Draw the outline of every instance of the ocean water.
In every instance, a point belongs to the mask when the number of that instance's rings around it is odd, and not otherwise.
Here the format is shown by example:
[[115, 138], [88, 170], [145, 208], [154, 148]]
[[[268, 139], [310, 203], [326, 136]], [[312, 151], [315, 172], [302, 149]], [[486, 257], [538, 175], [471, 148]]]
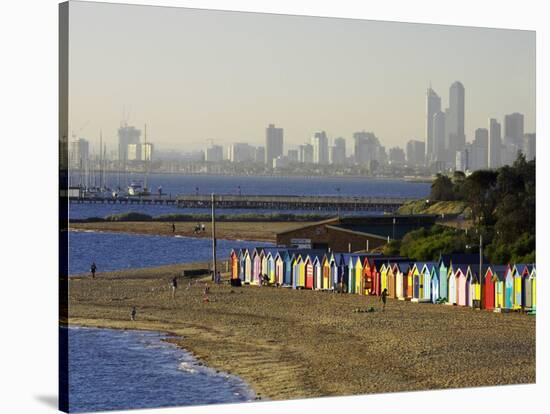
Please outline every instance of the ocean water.
[[[349, 178], [339, 177], [283, 177], [261, 176], [215, 176], [172, 174], [151, 174], [147, 182], [154, 192], [161, 186], [163, 193], [174, 196], [180, 194], [210, 194], [293, 195], [310, 195], [379, 196], [413, 198], [419, 198], [426, 197], [430, 191], [430, 183], [410, 182], [396, 179]], [[81, 204], [71, 203], [70, 208], [70, 218], [104, 217], [111, 214], [116, 214], [131, 211], [138, 211], [155, 216], [163, 214], [178, 213], [209, 213], [209, 209], [182, 209], [172, 206], [107, 205], [103, 204]], [[107, 174], [107, 184], [113, 188], [118, 185], [118, 176], [114, 174]], [[234, 214], [253, 211], [260, 212], [274, 212], [257, 210], [229, 210], [219, 210], [219, 214]], [[135, 179], [143, 179], [142, 175], [133, 174], [122, 180], [121, 187], [125, 188], [129, 182]], [[78, 184], [78, 180], [73, 175], [73, 182]], [[313, 212], [309, 209], [306, 213]]]
[[201, 365], [190, 354], [171, 344], [162, 341], [165, 335], [153, 332], [131, 331], [72, 327], [68, 329], [69, 347], [69, 411], [74, 412], [86, 412], [223, 403], [251, 401], [255, 398], [254, 392], [240, 378], [222, 373]]
[[[173, 236], [139, 235], [134, 234], [85, 231], [69, 231], [69, 275], [88, 273], [92, 262], [96, 263], [98, 273], [108, 271], [157, 266], [178, 263], [188, 263], [206, 261], [211, 260], [211, 240], [207, 238], [197, 238]], [[239, 241], [218, 239], [217, 244], [217, 258], [222, 259], [227, 259], [232, 248], [252, 248], [262, 246], [272, 246], [272, 243], [253, 241]]]

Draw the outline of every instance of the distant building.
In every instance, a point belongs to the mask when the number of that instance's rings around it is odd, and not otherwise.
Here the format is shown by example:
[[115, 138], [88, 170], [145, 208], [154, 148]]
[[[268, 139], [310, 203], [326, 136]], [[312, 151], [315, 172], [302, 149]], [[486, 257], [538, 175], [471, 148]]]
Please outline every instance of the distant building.
[[299, 162], [304, 163], [313, 163], [313, 146], [310, 144], [304, 144], [299, 146], [298, 153], [299, 151], [298, 157]]
[[504, 120], [504, 144], [508, 146], [508, 145], [512, 145], [518, 148], [523, 148], [524, 128], [524, 115], [516, 112], [511, 114], [505, 115]]
[[142, 161], [152, 161], [153, 159], [154, 150], [154, 146], [153, 144], [148, 142], [149, 143], [143, 143], [141, 144], [140, 159]]
[[278, 156], [277, 158], [273, 160], [273, 165], [271, 166], [275, 169], [279, 169], [284, 168], [288, 166], [289, 162], [288, 158], [285, 156]]
[[321, 131], [314, 134], [312, 138], [313, 154], [313, 162], [316, 164], [328, 164], [329, 159], [328, 148], [328, 138], [325, 131]]
[[346, 142], [344, 138], [339, 137], [334, 140], [334, 145], [330, 147], [329, 157], [329, 161], [331, 164], [342, 165], [346, 163]]
[[369, 132], [361, 131], [353, 134], [354, 144], [354, 159], [356, 164], [361, 165], [369, 165], [370, 161], [376, 159], [379, 154], [380, 143], [378, 139], [373, 132]]
[[87, 164], [89, 157], [89, 142], [83, 138], [72, 140], [69, 144], [69, 164], [70, 168], [84, 168]]
[[255, 152], [254, 162], [259, 163], [265, 163], [265, 147], [261, 146], [257, 146], [259, 147], [256, 147]]
[[411, 140], [407, 142], [406, 149], [407, 162], [409, 166], [423, 166], [425, 163], [425, 144], [423, 141], [415, 140]]
[[499, 122], [495, 119], [491, 118], [489, 121], [489, 125], [488, 152], [488, 168], [494, 169], [501, 167], [502, 153], [501, 126]]
[[475, 138], [471, 145], [470, 150], [470, 169], [473, 171], [481, 169], [488, 169], [488, 141], [489, 133], [486, 128], [478, 128], [475, 132]]
[[291, 162], [298, 162], [299, 158], [299, 151], [296, 149], [291, 149], [293, 150], [288, 150], [287, 156], [290, 163]]
[[455, 170], [465, 172], [470, 170], [470, 158], [471, 144], [468, 144], [463, 150], [457, 151], [456, 150], [455, 165]]
[[211, 146], [205, 150], [205, 161], [210, 162], [221, 162], [223, 159], [223, 147], [219, 145], [213, 145]]
[[451, 85], [449, 92], [449, 107], [446, 112], [446, 151], [450, 158], [451, 163], [454, 160], [456, 152], [464, 149], [466, 143], [465, 134], [465, 89], [461, 82], [457, 81]]
[[389, 149], [389, 161], [391, 165], [396, 165], [400, 166], [405, 164], [405, 153], [403, 149], [399, 147], [394, 147]]
[[434, 116], [439, 112], [441, 112], [441, 99], [431, 87], [427, 89], [426, 96], [426, 136], [425, 140], [426, 158], [429, 162], [436, 160], [437, 156], [435, 140], [434, 133]]
[[132, 144], [140, 144], [141, 131], [132, 126], [125, 125], [118, 128], [118, 160], [123, 163], [128, 161], [128, 146]]
[[229, 146], [229, 154], [228, 158], [230, 162], [235, 163], [241, 162], [250, 161], [254, 160], [255, 152], [255, 148], [247, 143], [234, 143]]
[[534, 133], [529, 133], [524, 135], [524, 152], [525, 156], [528, 161], [531, 160], [535, 159], [536, 155], [536, 134]]
[[129, 144], [127, 148], [127, 160], [130, 161], [140, 161], [141, 159], [141, 144]]
[[279, 156], [283, 155], [283, 128], [276, 128], [274, 124], [270, 124], [266, 130], [265, 160], [265, 163], [269, 166], [273, 166], [273, 160]]
[[428, 161], [435, 162], [443, 162], [447, 159], [446, 152], [446, 141], [445, 118], [445, 112], [439, 111], [434, 114], [433, 119], [433, 147], [432, 158]]

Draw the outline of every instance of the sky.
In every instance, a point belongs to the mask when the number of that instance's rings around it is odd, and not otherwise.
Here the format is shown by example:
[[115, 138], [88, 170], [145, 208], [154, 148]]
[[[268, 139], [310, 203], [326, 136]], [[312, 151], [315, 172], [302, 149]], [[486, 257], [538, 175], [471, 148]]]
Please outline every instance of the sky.
[[147, 123], [148, 139], [160, 150], [195, 151], [212, 144], [227, 145], [237, 141], [264, 146], [266, 126], [271, 123], [284, 129], [285, 151], [309, 140], [315, 132], [325, 130], [331, 139], [342, 135], [352, 147], [352, 133], [363, 130], [374, 132], [385, 147], [404, 146], [409, 139], [425, 139], [425, 94], [429, 84], [442, 97], [442, 110], [448, 106], [449, 86], [458, 79], [465, 87], [465, 129], [467, 141], [472, 141], [476, 128], [487, 127], [489, 118], [497, 118], [502, 124], [505, 113], [519, 112], [525, 114], [525, 132], [535, 132], [535, 31], [528, 31], [265, 14], [202, 10], [183, 8], [96, 3], [75, 1], [70, 3], [69, 60], [69, 118], [71, 134], [91, 140], [92, 150], [98, 148], [100, 131], [109, 148], [115, 150], [117, 129], [123, 121], [142, 130]]

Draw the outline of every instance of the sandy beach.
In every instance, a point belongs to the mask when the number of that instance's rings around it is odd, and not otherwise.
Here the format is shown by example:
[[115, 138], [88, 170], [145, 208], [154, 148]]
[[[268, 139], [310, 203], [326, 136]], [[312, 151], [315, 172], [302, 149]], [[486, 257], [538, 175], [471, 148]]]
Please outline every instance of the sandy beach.
[[[205, 232], [194, 233], [194, 229], [197, 223], [193, 222], [175, 222], [176, 230], [174, 234], [172, 231], [172, 222], [92, 222], [90, 223], [70, 223], [70, 229], [77, 230], [88, 230], [118, 232], [153, 235], [178, 235], [192, 237], [211, 237], [211, 222], [203, 222], [205, 228]], [[251, 240], [271, 242], [275, 242], [276, 238], [276, 233], [305, 225], [308, 222], [228, 222], [225, 221], [216, 223], [216, 235], [218, 239], [239, 240]]]
[[[418, 304], [390, 299], [384, 313], [378, 298], [271, 287], [232, 287], [227, 284], [211, 287], [207, 303], [203, 303], [203, 283], [209, 279], [181, 279], [175, 301], [170, 298], [169, 280], [185, 268], [202, 267], [206, 264], [195, 264], [101, 273], [94, 280], [89, 277], [72, 277], [69, 283], [70, 324], [86, 326], [166, 331], [175, 335], [174, 343], [192, 352], [210, 366], [239, 376], [249, 383], [261, 398], [281, 399], [524, 383], [533, 383], [535, 379], [535, 317], [517, 313], [499, 314], [445, 305]], [[137, 307], [137, 321], [130, 321], [131, 306]], [[355, 312], [374, 306], [375, 312]]]

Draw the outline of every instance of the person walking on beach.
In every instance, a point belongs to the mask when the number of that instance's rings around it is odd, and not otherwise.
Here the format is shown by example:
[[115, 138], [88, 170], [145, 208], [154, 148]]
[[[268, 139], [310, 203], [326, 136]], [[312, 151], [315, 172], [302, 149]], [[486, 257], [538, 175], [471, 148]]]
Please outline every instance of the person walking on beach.
[[176, 276], [172, 279], [171, 283], [172, 295], [172, 299], [175, 299], [176, 291], [178, 283], [177, 280], [177, 276]]
[[95, 274], [97, 269], [97, 267], [95, 263], [96, 262], [93, 262], [90, 269], [92, 277], [93, 278], [95, 278]]
[[172, 233], [175, 233], [176, 229], [175, 225], [176, 224], [172, 223]]
[[382, 308], [383, 312], [385, 309], [388, 293], [387, 289], [385, 287], [381, 294], [380, 299], [383, 303], [383, 310]]
[[136, 313], [137, 313], [135, 305], [132, 309], [131, 314], [131, 320], [134, 321], [135, 321]]

